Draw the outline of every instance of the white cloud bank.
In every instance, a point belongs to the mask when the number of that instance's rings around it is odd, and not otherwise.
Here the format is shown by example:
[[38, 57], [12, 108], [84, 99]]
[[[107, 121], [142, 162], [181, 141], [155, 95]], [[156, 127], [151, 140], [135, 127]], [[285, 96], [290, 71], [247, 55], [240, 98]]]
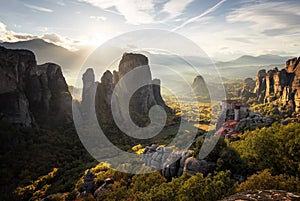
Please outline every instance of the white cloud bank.
[[229, 23], [235, 23], [240, 22], [249, 23], [250, 28], [254, 30], [258, 33], [263, 34], [267, 36], [276, 36], [297, 33], [300, 29], [300, 4], [289, 1], [289, 2], [284, 1], [280, 2], [273, 2], [265, 0], [258, 4], [255, 4], [242, 7], [230, 13], [226, 18]]
[[11, 42], [26, 41], [36, 39], [42, 39], [46, 41], [65, 48], [71, 50], [77, 50], [77, 48], [81, 45], [79, 41], [71, 39], [68, 37], [64, 37], [54, 33], [45, 33], [42, 35], [35, 35], [24, 33], [16, 32], [8, 30], [7, 29], [5, 24], [1, 22], [0, 23], [0, 42], [8, 42], [13, 43]]
[[[92, 5], [100, 8], [112, 13], [122, 15], [125, 19], [127, 23], [136, 25], [143, 24], [148, 24], [158, 22], [154, 20], [156, 16], [161, 13], [166, 13], [167, 15], [163, 21], [172, 19], [181, 15], [185, 10], [188, 5], [195, 0], [171, 0], [167, 1], [157, 0], [79, 0], [79, 1], [88, 3]], [[155, 6], [162, 3], [164, 4], [161, 10], [156, 10]]]
[[195, 0], [170, 0], [165, 4], [163, 8], [163, 12], [169, 13], [168, 14], [168, 18], [170, 18], [171, 19], [181, 15], [189, 4], [193, 2]]
[[112, 11], [111, 8], [115, 8], [121, 16], [122, 15], [123, 15], [128, 23], [137, 25], [140, 24], [146, 24], [154, 22], [153, 17], [155, 4], [153, 0], [129, 0], [131, 1], [125, 0], [81, 0], [79, 1], [88, 3], [105, 10]]
[[[212, 57], [221, 60], [229, 60], [247, 54], [256, 56], [264, 54], [277, 54], [283, 56], [299, 56], [300, 52], [299, 44], [300, 38], [300, 3], [296, 0], [278, 1], [262, 0], [258, 1], [242, 0], [238, 5], [227, 10], [223, 16], [215, 16], [213, 23], [209, 24], [209, 26], [198, 23], [194, 23], [181, 29], [180, 32], [185, 34], [188, 37], [194, 41], [208, 53]], [[231, 1], [227, 1], [230, 6]]]

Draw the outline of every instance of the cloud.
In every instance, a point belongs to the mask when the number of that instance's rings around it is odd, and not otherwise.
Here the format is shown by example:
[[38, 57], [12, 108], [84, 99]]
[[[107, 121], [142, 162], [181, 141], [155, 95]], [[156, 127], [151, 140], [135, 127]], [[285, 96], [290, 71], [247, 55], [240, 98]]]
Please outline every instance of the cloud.
[[61, 6], [65, 6], [65, 3], [61, 1], [57, 1], [57, 3], [56, 1], [57, 5]]
[[67, 37], [63, 37], [57, 34], [53, 33], [46, 33], [40, 36], [26, 33], [23, 33], [11, 31], [6, 29], [6, 25], [4, 23], [0, 22], [0, 42], [8, 42], [13, 43], [11, 42], [26, 41], [36, 39], [42, 39], [48, 42], [52, 43], [56, 45], [61, 46], [70, 50], [78, 50], [78, 48], [81, 44], [79, 41], [71, 39]]
[[285, 1], [273, 2], [264, 0], [257, 4], [248, 4], [231, 12], [226, 18], [227, 22], [231, 23], [235, 23], [240, 22], [247, 23], [252, 29], [257, 31], [257, 32], [267, 36], [278, 36], [291, 33], [299, 32], [300, 28], [300, 23], [299, 25], [300, 18], [300, 14], [299, 12], [300, 8], [300, 4], [292, 1]]
[[171, 30], [174, 31], [175, 31], [182, 28], [188, 24], [198, 21], [202, 18], [209, 14], [213, 12], [220, 6], [224, 3], [226, 2], [226, 0], [222, 0], [216, 4], [212, 7], [204, 11], [204, 12], [197, 16], [191, 18], [185, 21], [180, 25], [176, 27], [173, 29]]
[[[165, 23], [171, 20], [176, 22], [181, 21], [178, 17], [187, 12], [188, 6], [196, 0], [133, 0], [81, 0], [77, 0], [80, 2], [84, 2], [90, 4], [94, 6], [102, 9], [103, 11], [111, 13], [116, 15], [120, 15], [124, 17], [127, 23], [137, 25], [143, 24], [160, 23]], [[187, 24], [196, 21], [204, 21], [199, 19], [212, 12], [227, 0], [221, 0], [220, 2], [202, 14], [185, 22]]]
[[30, 34], [24, 33], [18, 33], [11, 31], [7, 30], [6, 25], [4, 23], [0, 22], [0, 41], [3, 42], [15, 42], [20, 41], [33, 39], [38, 37], [35, 36]]
[[17, 33], [9, 31], [7, 33], [9, 34], [6, 34], [15, 41], [26, 40], [30, 40], [38, 38], [39, 37], [30, 34], [22, 33]]
[[5, 42], [11, 42], [24, 41], [34, 39], [38, 37], [30, 34], [24, 33], [16, 33], [12, 31], [9, 31], [5, 30], [5, 32], [4, 30], [0, 36], [0, 41]]
[[6, 30], [6, 25], [0, 22], [0, 32], [5, 32]]
[[127, 23], [138, 25], [139, 24], [145, 24], [152, 23], [154, 22], [155, 6], [155, 0], [147, 0], [149, 1], [141, 0], [129, 0], [131, 1], [125, 0], [79, 0], [79, 1], [88, 3], [92, 5], [100, 8], [106, 11], [111, 12], [112, 12], [111, 8], [116, 8], [117, 12], [124, 16], [125, 20], [126, 18]]
[[49, 34], [44, 34], [41, 38], [50, 42], [55, 43], [59, 43], [63, 42], [63, 39], [58, 35], [53, 33], [51, 34], [47, 33]]
[[94, 19], [98, 21], [105, 21], [108, 19], [106, 17], [102, 16], [90, 16], [90, 19]]
[[168, 18], [170, 18], [171, 19], [181, 15], [188, 5], [194, 1], [195, 0], [184, 0], [186, 1], [180, 0], [169, 0], [164, 6], [162, 11], [168, 13]]
[[282, 35], [286, 35], [290, 34], [290, 30], [285, 28], [278, 28], [276, 29], [267, 29], [261, 32], [262, 33], [267, 36], [275, 36]]
[[244, 37], [228, 37], [225, 39], [229, 40], [236, 41], [248, 44], [252, 44], [254, 43], [250, 40]]
[[38, 6], [29, 4], [24, 4], [25, 6], [34, 10], [40, 11], [43, 12], [48, 12], [49, 13], [54, 12], [54, 11], [48, 8]]

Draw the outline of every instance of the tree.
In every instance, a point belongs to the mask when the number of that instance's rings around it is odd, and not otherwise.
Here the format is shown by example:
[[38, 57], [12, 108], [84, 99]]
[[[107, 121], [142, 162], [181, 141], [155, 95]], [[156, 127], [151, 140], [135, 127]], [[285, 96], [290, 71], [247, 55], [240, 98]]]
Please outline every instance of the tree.
[[286, 174], [294, 176], [300, 176], [300, 132], [300, 124], [296, 123], [292, 123], [285, 126], [277, 123], [274, 123], [271, 127], [258, 129], [245, 133], [245, 139], [240, 141], [235, 142], [231, 144], [238, 152], [242, 158], [246, 161], [252, 172], [268, 169], [274, 174]]
[[251, 177], [244, 182], [240, 184], [237, 190], [240, 192], [250, 190], [258, 190], [256, 189], [263, 190], [275, 189], [278, 190], [285, 190], [291, 192], [300, 192], [300, 179], [296, 177], [290, 176], [283, 174], [272, 176], [270, 170], [267, 169], [257, 174], [252, 175]]

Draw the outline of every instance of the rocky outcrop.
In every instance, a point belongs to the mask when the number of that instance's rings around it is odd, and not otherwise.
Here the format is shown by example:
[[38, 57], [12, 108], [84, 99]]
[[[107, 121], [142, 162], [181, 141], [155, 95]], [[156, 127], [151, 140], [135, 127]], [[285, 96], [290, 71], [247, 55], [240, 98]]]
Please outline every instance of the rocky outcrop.
[[264, 69], [262, 70], [261, 70], [257, 73], [256, 78], [256, 85], [254, 91], [254, 92], [256, 95], [258, 102], [263, 102], [265, 96], [266, 90], [266, 70]]
[[192, 151], [174, 151], [169, 147], [162, 147], [154, 144], [146, 147], [142, 156], [143, 161], [146, 165], [155, 169], [160, 170], [163, 176], [170, 180], [174, 177], [180, 177], [184, 173], [194, 174], [199, 173], [206, 175], [210, 169], [210, 164], [204, 160], [199, 160], [193, 157], [189, 157]]
[[47, 127], [64, 125], [72, 122], [71, 115], [71, 108], [72, 100], [65, 80], [62, 73], [60, 66], [50, 63], [41, 65], [37, 65], [35, 57], [32, 52], [25, 50], [11, 50], [0, 47], [0, 64], [1, 72], [0, 79], [0, 120], [11, 123], [20, 124], [26, 126], [34, 126]]
[[86, 197], [88, 195], [93, 192], [93, 190], [95, 183], [94, 179], [95, 175], [92, 172], [88, 171], [84, 177], [84, 179], [82, 187], [84, 191], [83, 190], [83, 194], [82, 197]]
[[286, 64], [285, 69], [279, 70], [276, 68], [268, 71], [264, 70], [259, 71], [256, 77], [256, 86], [254, 90], [257, 98], [257, 102], [261, 103], [265, 103], [275, 101], [275, 100], [281, 103], [283, 107], [287, 106], [291, 106], [293, 111], [300, 112], [300, 63], [299, 65], [300, 58], [294, 58], [287, 61]]
[[246, 78], [244, 81], [242, 89], [240, 93], [240, 97], [241, 96], [243, 101], [245, 102], [249, 100], [250, 98], [254, 98], [255, 97], [255, 93], [253, 93], [253, 91], [255, 87], [256, 83], [252, 78]]
[[209, 92], [206, 84], [204, 78], [200, 75], [199, 75], [195, 77], [193, 81], [192, 86], [194, 92], [196, 96], [207, 97], [209, 97]]
[[[112, 189], [109, 189], [110, 185], [115, 183], [114, 182], [111, 178], [104, 179], [106, 180], [102, 181], [104, 182], [101, 186], [97, 188], [96, 184], [95, 179], [95, 174], [89, 170], [88, 170], [83, 179], [82, 188], [82, 192], [78, 192], [77, 197], [79, 199], [88, 199], [89, 197], [94, 198], [98, 198], [101, 200], [105, 199], [104, 198], [102, 194], [104, 192]], [[97, 189], [95, 190], [96, 187]]]
[[16, 90], [9, 92], [0, 94], [0, 121], [8, 122], [26, 126], [26, 127], [30, 127], [34, 125], [34, 119], [29, 109], [29, 103], [25, 95], [18, 90]]
[[195, 174], [201, 172], [199, 173], [206, 174], [209, 170], [209, 165], [207, 161], [203, 160], [199, 160], [193, 157], [190, 157], [186, 159], [184, 163], [184, 167], [183, 172], [185, 172], [191, 174]]
[[32, 75], [28, 85], [25, 90], [30, 104], [30, 110], [32, 111], [36, 121], [40, 126], [45, 127], [51, 126], [64, 125], [72, 122], [72, 110], [71, 108], [72, 98], [69, 92], [67, 84], [61, 70], [61, 67], [55, 64], [51, 63], [47, 63], [45, 64], [37, 66], [37, 74]]
[[100, 197], [100, 200], [102, 200], [101, 197], [101, 193], [106, 191], [109, 190], [109, 185], [114, 184], [114, 181], [110, 178], [108, 178], [104, 180], [104, 184], [97, 189], [96, 190], [94, 193], [94, 196], [95, 198]]
[[[167, 112], [171, 112], [171, 109], [167, 106], [162, 98], [161, 94], [160, 85], [160, 80], [156, 79], [152, 80], [152, 77], [147, 57], [141, 54], [128, 53], [124, 53], [121, 60], [119, 64], [118, 71], [113, 71], [113, 73], [107, 71], [103, 74], [99, 83], [94, 81], [94, 73], [92, 69], [87, 69], [83, 76], [83, 86], [82, 107], [84, 111], [90, 111], [89, 106], [92, 100], [93, 96], [95, 101], [96, 110], [100, 123], [108, 123], [109, 121], [113, 122], [111, 111], [111, 97], [114, 89], [117, 83], [128, 73], [134, 69], [141, 66], [145, 67], [143, 73], [139, 74], [138, 76], [146, 81], [149, 85], [144, 86], [140, 88], [131, 96], [129, 108], [134, 121], [135, 119], [135, 115], [142, 115], [137, 117], [136, 116], [136, 121], [140, 121], [140, 127], [146, 124], [140, 116], [147, 116], [149, 111], [151, 107], [155, 105], [159, 105], [163, 107]], [[128, 85], [135, 85], [135, 80], [131, 79], [129, 84], [125, 82], [122, 87], [122, 93], [127, 93]]]
[[83, 117], [86, 118], [90, 113], [95, 112], [95, 108], [93, 108], [93, 101], [95, 101], [95, 97], [96, 89], [98, 84], [95, 80], [94, 70], [91, 68], [90, 68], [86, 70], [87, 71], [83, 74], [82, 79], [83, 83], [82, 96], [81, 109]]
[[[141, 54], [125, 53], [122, 58], [119, 64], [119, 80], [123, 77], [129, 72], [134, 69], [140, 67], [145, 67], [145, 69], [142, 73], [138, 73], [138, 76], [143, 78], [146, 82], [151, 83], [152, 79], [150, 68], [148, 64], [148, 58], [145, 56]], [[156, 101], [154, 95], [153, 86], [151, 85], [147, 85], [142, 87], [135, 92], [131, 98], [130, 103], [130, 109], [132, 112], [136, 112], [142, 114], [147, 114], [149, 110], [152, 106], [156, 104]], [[134, 84], [134, 80], [128, 80], [128, 82], [125, 82], [123, 86], [121, 86], [124, 91], [132, 84]], [[126, 93], [128, 92], [123, 92]]]
[[171, 108], [168, 107], [162, 97], [161, 92], [161, 81], [158, 79], [153, 79], [152, 81], [153, 85], [152, 86], [154, 98], [156, 104], [162, 106], [165, 110], [168, 113], [172, 113], [172, 112]]
[[235, 200], [244, 201], [262, 201], [260, 200], [269, 201], [279, 200], [294, 201], [299, 201], [300, 199], [300, 194], [296, 193], [292, 193], [281, 190], [252, 190], [254, 191], [249, 191], [235, 194], [229, 197], [222, 199], [222, 201], [237, 201]]
[[0, 120], [11, 123], [21, 124], [25, 126], [32, 126], [34, 123], [34, 119], [30, 111], [29, 106], [29, 102], [25, 94], [24, 90], [29, 77], [32, 72], [36, 71], [36, 61], [34, 56], [32, 52], [26, 50], [22, 50], [16, 51], [10, 50], [0, 47], [0, 67], [1, 71], [0, 78]]

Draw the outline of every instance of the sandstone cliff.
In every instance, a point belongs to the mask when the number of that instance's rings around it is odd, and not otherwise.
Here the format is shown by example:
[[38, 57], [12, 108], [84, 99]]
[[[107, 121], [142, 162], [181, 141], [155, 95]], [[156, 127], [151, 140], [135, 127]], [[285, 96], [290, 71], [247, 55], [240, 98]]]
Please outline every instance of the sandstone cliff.
[[268, 71], [264, 70], [260, 70], [257, 74], [256, 79], [256, 86], [254, 90], [258, 103], [264, 103], [271, 102], [276, 100], [283, 105], [283, 109], [288, 106], [294, 111], [299, 112], [300, 110], [300, 63], [299, 65], [300, 58], [294, 58], [287, 61], [284, 69], [280, 70], [277, 68]]
[[44, 127], [61, 126], [72, 122], [71, 115], [71, 107], [72, 101], [67, 84], [63, 76], [60, 66], [51, 63], [47, 63], [42, 65], [37, 65], [35, 56], [31, 51], [25, 50], [12, 50], [0, 47], [0, 67], [1, 71], [0, 78], [0, 120], [5, 122], [14, 123], [26, 126], [37, 126]]

